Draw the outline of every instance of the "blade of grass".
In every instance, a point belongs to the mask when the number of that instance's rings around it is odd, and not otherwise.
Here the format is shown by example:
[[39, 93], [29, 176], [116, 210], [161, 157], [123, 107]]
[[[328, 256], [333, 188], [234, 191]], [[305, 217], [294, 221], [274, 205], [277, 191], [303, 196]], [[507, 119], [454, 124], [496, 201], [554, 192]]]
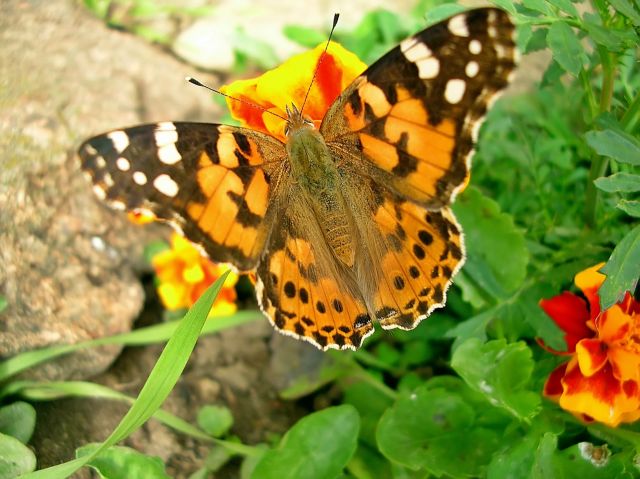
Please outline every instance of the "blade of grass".
[[208, 313], [228, 274], [228, 270], [200, 297], [180, 322], [161, 354], [137, 398], [125, 416], [111, 434], [92, 454], [61, 464], [20, 476], [25, 479], [36, 479], [41, 478], [52, 479], [65, 478], [99, 455], [104, 450], [127, 437], [151, 417], [164, 401], [177, 381], [185, 366], [196, 343], [201, 330], [207, 318]]
[[[18, 381], [9, 384], [5, 390], [6, 394], [19, 395], [28, 401], [36, 401], [49, 400], [72, 396], [73, 397], [96, 398], [116, 400], [132, 404], [136, 399], [100, 384], [81, 381], [38, 382], [34, 381]], [[162, 423], [186, 435], [205, 441], [212, 442], [213, 438], [186, 421], [166, 411], [159, 409], [151, 416]]]
[[[56, 357], [67, 354], [86, 348], [114, 344], [126, 346], [142, 346], [167, 341], [175, 331], [181, 320], [178, 320], [138, 329], [130, 332], [69, 345], [55, 346], [38, 350], [30, 351], [17, 355], [4, 361], [0, 362], [0, 383], [12, 376], [38, 364], [48, 361]], [[261, 313], [257, 311], [242, 311], [229, 316], [215, 317], [208, 318], [200, 334], [209, 334], [250, 322], [262, 317]]]

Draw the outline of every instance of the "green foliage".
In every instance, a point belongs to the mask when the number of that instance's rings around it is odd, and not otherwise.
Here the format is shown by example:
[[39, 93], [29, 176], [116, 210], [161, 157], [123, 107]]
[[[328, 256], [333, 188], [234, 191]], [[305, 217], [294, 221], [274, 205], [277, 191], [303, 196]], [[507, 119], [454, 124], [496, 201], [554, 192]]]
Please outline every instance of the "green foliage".
[[0, 432], [0, 478], [14, 478], [32, 471], [36, 469], [36, 457], [32, 450], [19, 440], [12, 436], [4, 434]]
[[[123, 478], [138, 479], [170, 479], [160, 458], [146, 455], [140, 453], [131, 448], [119, 446], [113, 446], [92, 459], [87, 465], [97, 472], [100, 478], [107, 479], [119, 479]], [[76, 457], [80, 458], [94, 454], [99, 448], [100, 444], [89, 444], [80, 448], [76, 452]]]
[[258, 479], [295, 479], [299, 478], [320, 479], [336, 478], [351, 458], [356, 448], [360, 421], [358, 413], [352, 406], [343, 405], [326, 409], [307, 416], [294, 425], [285, 435], [277, 447], [266, 452], [253, 471], [252, 478]]
[[219, 406], [205, 406], [198, 411], [197, 422], [200, 428], [208, 434], [214, 437], [220, 437], [226, 434], [233, 424], [233, 417], [230, 410], [228, 408]]
[[35, 428], [36, 416], [35, 409], [28, 403], [21, 401], [17, 401], [0, 408], [0, 433], [13, 437], [25, 444], [29, 441]]
[[599, 291], [601, 306], [603, 309], [607, 309], [617, 302], [621, 301], [627, 291], [634, 292], [638, 284], [639, 277], [640, 253], [640, 225], [638, 225], [624, 237], [622, 241], [617, 245], [607, 263], [600, 271], [608, 276]]

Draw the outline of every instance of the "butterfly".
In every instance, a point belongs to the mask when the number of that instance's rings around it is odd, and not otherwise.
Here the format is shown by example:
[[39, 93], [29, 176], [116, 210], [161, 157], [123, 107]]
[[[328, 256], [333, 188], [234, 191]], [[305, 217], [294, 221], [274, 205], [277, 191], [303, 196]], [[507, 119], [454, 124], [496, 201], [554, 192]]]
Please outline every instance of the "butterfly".
[[449, 205], [468, 180], [471, 157], [480, 124], [495, 97], [509, 82], [516, 64], [514, 26], [506, 13], [498, 9], [486, 8], [463, 12], [417, 33], [384, 55], [351, 83], [330, 106], [318, 130], [293, 104], [288, 110], [286, 143], [260, 131], [224, 125], [180, 122], [165, 122], [112, 131], [87, 140], [78, 150], [83, 169], [90, 174], [96, 195], [116, 209], [151, 212], [159, 219], [170, 223], [216, 262], [228, 262], [241, 271], [256, 271], [256, 294], [262, 310], [278, 331], [310, 342], [320, 348], [355, 349], [373, 332], [375, 320], [384, 328], [412, 329], [436, 308], [443, 307], [451, 280], [465, 261], [463, 234]]

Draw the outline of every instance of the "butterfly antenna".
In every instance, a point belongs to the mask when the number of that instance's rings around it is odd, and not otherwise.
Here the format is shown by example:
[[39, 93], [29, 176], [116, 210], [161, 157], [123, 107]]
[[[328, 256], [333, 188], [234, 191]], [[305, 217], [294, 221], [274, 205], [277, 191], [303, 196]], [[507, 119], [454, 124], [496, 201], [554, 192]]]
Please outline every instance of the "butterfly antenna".
[[243, 99], [231, 96], [209, 86], [204, 84], [198, 80], [192, 77], [186, 77], [185, 79], [190, 83], [200, 87], [202, 87], [220, 95], [245, 104], [253, 108], [255, 108], [278, 117], [288, 122], [288, 119], [284, 117], [259, 105]]
[[304, 98], [302, 106], [300, 110], [300, 114], [301, 116], [312, 86], [322, 61], [326, 53], [332, 37], [332, 35], [337, 24], [339, 17], [339, 13], [334, 13], [333, 24], [324, 50], [320, 56], [315, 69], [311, 82]]

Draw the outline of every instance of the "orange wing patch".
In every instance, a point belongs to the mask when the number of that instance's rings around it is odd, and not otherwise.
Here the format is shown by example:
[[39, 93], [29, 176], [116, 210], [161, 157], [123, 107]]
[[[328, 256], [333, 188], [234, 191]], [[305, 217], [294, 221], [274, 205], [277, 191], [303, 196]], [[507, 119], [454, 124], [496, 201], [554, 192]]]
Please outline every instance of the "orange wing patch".
[[437, 212], [427, 210], [411, 202], [403, 202], [385, 198], [384, 202], [378, 209], [375, 215], [375, 221], [384, 235], [387, 250], [382, 259], [381, 270], [384, 276], [379, 282], [374, 298], [376, 315], [382, 326], [387, 329], [393, 328], [412, 329], [434, 309], [444, 305], [446, 292], [451, 283], [451, 279], [464, 262], [464, 247], [460, 229], [451, 211], [447, 207]]
[[326, 245], [313, 242], [299, 234], [300, 229], [290, 227], [291, 219], [285, 218], [284, 223], [276, 226], [268, 248], [268, 253], [258, 268], [256, 289], [261, 307], [276, 328], [285, 334], [309, 341], [324, 350], [329, 348], [344, 349], [356, 349], [373, 330], [371, 319], [356, 287], [350, 288], [352, 281], [346, 269], [336, 270], [323, 261], [324, 256], [321, 251]]

